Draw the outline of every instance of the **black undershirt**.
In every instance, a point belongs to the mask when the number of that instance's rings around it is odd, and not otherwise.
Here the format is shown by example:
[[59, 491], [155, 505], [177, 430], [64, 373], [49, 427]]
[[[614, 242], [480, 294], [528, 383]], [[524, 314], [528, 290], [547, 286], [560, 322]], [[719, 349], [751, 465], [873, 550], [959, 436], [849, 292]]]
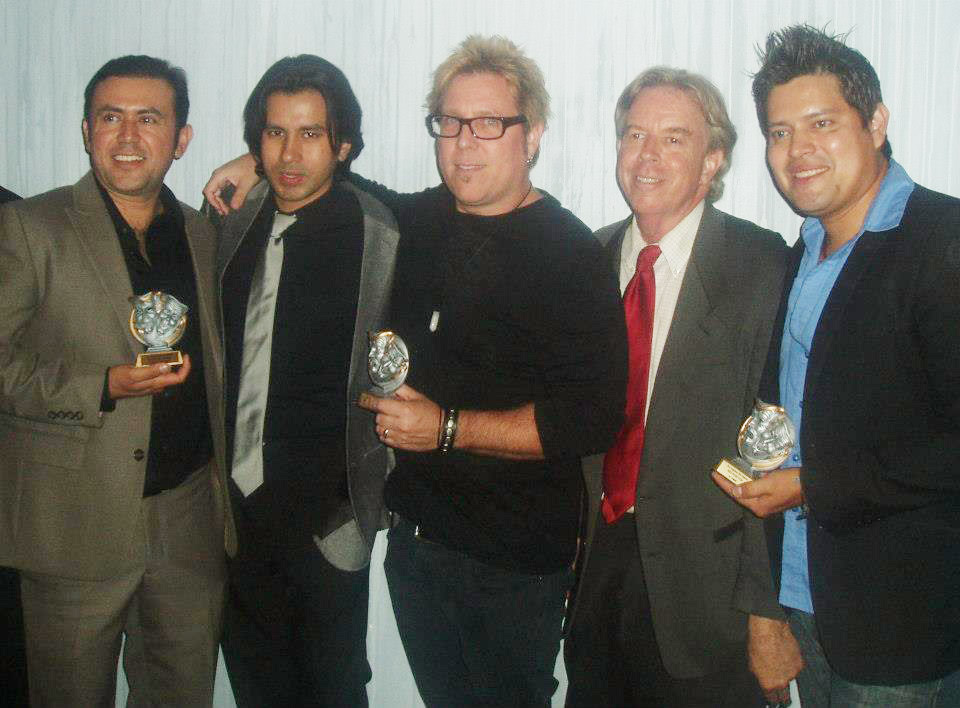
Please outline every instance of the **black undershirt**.
[[[247, 507], [259, 507], [262, 514], [282, 522], [280, 530], [295, 544], [308, 542], [330, 512], [347, 499], [345, 451], [347, 388], [356, 316], [363, 247], [363, 221], [358, 199], [348, 191], [334, 185], [330, 192], [297, 211], [297, 222], [283, 233], [284, 255], [276, 302], [267, 408], [264, 426], [264, 485], [247, 499]], [[225, 272], [222, 288], [227, 358], [227, 399], [228, 451], [232, 452], [246, 313], [251, 279], [258, 259], [262, 256], [276, 207], [272, 198], [267, 199]]]
[[144, 241], [149, 262], [142, 256], [135, 231], [124, 219], [108, 194], [98, 182], [98, 186], [114, 225], [127, 268], [133, 293], [138, 296], [150, 291], [160, 290], [175, 297], [189, 308], [187, 325], [181, 340], [174, 347], [190, 357], [191, 372], [182, 384], [170, 387], [152, 397], [151, 431], [143, 494], [147, 497], [178, 486], [193, 472], [210, 461], [213, 450], [204, 373], [204, 366], [195, 278], [192, 259], [186, 238], [182, 210], [172, 192], [165, 185], [160, 192], [161, 213], [154, 217], [147, 230]]

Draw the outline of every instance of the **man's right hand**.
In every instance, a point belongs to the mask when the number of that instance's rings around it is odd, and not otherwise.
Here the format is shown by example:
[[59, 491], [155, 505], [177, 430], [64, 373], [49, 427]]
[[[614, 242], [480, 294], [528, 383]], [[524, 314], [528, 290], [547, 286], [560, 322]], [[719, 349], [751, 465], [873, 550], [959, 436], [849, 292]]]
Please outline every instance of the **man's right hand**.
[[[256, 165], [252, 155], [246, 153], [217, 168], [213, 173], [203, 189], [203, 194], [209, 204], [224, 217], [233, 209], [238, 209], [243, 205], [248, 193], [260, 180], [255, 170]], [[225, 202], [222, 197], [222, 193], [228, 185], [232, 185], [235, 190], [229, 202]]]
[[168, 387], [181, 384], [185, 381], [190, 372], [191, 367], [189, 355], [184, 355], [182, 364], [176, 371], [172, 371], [170, 364], [156, 364], [144, 367], [136, 367], [132, 365], [119, 365], [110, 367], [108, 377], [108, 391], [110, 398], [115, 400], [124, 398], [151, 395], [159, 393]]

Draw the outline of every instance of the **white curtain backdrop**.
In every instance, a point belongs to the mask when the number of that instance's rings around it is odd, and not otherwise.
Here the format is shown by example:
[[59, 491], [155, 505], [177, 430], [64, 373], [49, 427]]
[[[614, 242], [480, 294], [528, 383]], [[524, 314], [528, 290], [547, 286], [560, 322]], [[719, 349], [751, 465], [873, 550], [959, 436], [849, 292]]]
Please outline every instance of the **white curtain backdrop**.
[[[195, 137], [184, 159], [174, 164], [166, 182], [181, 199], [197, 207], [210, 169], [242, 151], [241, 113], [246, 97], [265, 69], [279, 57], [305, 52], [319, 54], [344, 69], [364, 108], [365, 151], [353, 165], [358, 172], [400, 190], [418, 190], [438, 181], [422, 116], [430, 72], [468, 33], [503, 34], [523, 46], [544, 70], [554, 109], [533, 179], [594, 229], [628, 214], [615, 182], [614, 104], [624, 85], [647, 66], [666, 63], [705, 74], [721, 88], [740, 136], [720, 208], [778, 231], [793, 243], [800, 222], [773, 190], [763, 162], [763, 149], [750, 94], [750, 75], [757, 67], [755, 48], [770, 31], [798, 21], [850, 33], [849, 43], [867, 55], [878, 71], [891, 115], [890, 136], [895, 156], [918, 182], [941, 191], [960, 195], [960, 133], [954, 117], [960, 115], [960, 42], [956, 41], [960, 4], [954, 0], [752, 0], [470, 0], [0, 0], [0, 184], [27, 196], [76, 181], [89, 167], [80, 136], [83, 89], [90, 76], [109, 58], [132, 52], [161, 56], [187, 69]], [[382, 574], [383, 538], [373, 558], [368, 642], [374, 675], [368, 691], [372, 706], [420, 706], [398, 638]], [[233, 705], [224, 675], [218, 682], [218, 705]], [[562, 703], [562, 681], [554, 704]]]

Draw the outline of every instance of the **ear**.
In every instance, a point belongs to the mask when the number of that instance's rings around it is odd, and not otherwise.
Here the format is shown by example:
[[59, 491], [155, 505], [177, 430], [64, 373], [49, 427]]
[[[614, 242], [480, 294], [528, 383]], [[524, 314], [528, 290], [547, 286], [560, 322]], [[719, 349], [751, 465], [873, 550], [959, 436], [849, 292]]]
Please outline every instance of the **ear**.
[[340, 145], [337, 157], [338, 162], [342, 162], [346, 159], [349, 154], [352, 147], [352, 143], [345, 142]]
[[545, 126], [542, 122], [529, 126], [525, 139], [526, 158], [530, 160], [536, 155], [539, 149], [541, 138], [545, 130]]
[[701, 186], [708, 186], [712, 181], [723, 162], [724, 156], [724, 151], [717, 149], [710, 152], [704, 157], [700, 180]]
[[869, 122], [868, 129], [872, 137], [875, 147], [879, 150], [883, 145], [887, 136], [887, 130], [889, 119], [889, 110], [881, 101], [877, 106]]
[[177, 142], [174, 152], [174, 158], [178, 159], [183, 156], [193, 136], [193, 130], [191, 124], [185, 124], [180, 130], [178, 135]]
[[85, 151], [89, 154], [91, 153], [91, 147], [89, 133], [89, 125], [87, 119], [83, 119], [81, 125], [83, 141]]

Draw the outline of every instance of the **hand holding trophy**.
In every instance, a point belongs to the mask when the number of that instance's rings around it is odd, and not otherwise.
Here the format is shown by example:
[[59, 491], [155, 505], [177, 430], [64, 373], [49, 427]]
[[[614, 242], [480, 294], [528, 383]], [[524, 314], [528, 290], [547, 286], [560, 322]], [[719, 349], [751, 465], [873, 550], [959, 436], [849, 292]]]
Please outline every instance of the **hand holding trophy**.
[[786, 460], [796, 443], [796, 428], [786, 412], [782, 407], [769, 404], [757, 399], [754, 409], [741, 426], [737, 440], [738, 449], [740, 456], [731, 460], [725, 458], [718, 463], [714, 470], [732, 483], [737, 485], [749, 482], [778, 467]]

